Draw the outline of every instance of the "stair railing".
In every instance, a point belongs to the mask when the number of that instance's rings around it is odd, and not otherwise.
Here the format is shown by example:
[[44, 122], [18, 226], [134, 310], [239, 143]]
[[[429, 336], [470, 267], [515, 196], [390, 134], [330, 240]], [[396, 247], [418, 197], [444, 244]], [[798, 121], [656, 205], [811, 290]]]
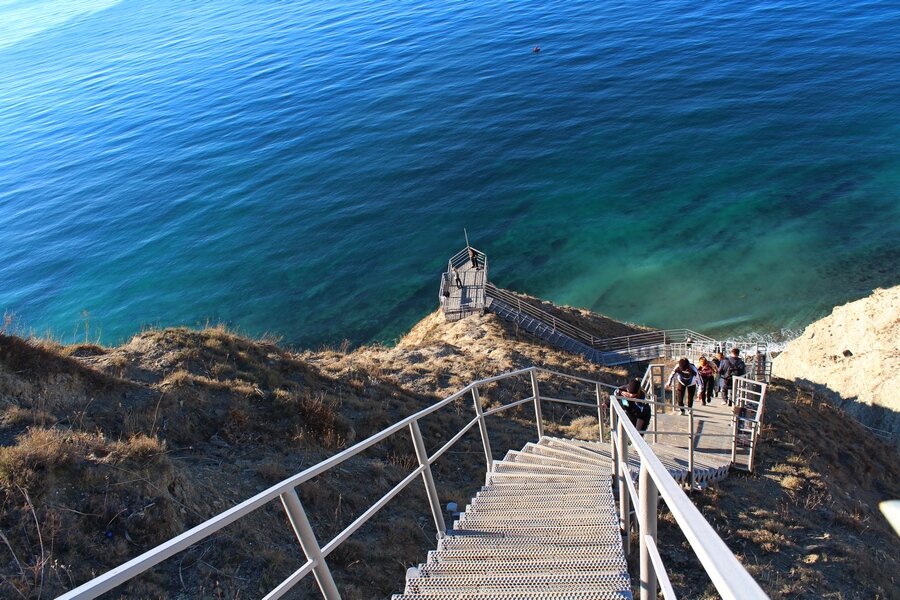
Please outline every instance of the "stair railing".
[[[446, 528], [431, 466], [475, 426], [479, 427], [488, 475], [494, 464], [486, 418], [514, 407], [531, 403], [534, 408], [538, 441], [545, 431], [541, 405], [547, 401], [597, 410], [599, 431], [602, 439], [604, 402], [617, 387], [607, 383], [537, 367], [529, 367], [472, 382], [453, 394], [365, 439], [329, 458], [290, 477], [131, 560], [60, 596], [58, 600], [91, 599], [115, 588], [180, 552], [196, 544], [274, 500], [279, 499], [306, 558], [301, 566], [265, 596], [263, 600], [273, 600], [281, 597], [309, 574], [313, 575], [324, 598], [331, 600], [340, 600], [340, 595], [327, 562], [327, 557], [407, 486], [421, 476], [439, 540], [446, 535]], [[326, 544], [321, 544], [316, 536], [296, 489], [300, 485], [336, 467], [372, 446], [404, 430], [409, 431], [418, 465], [405, 477]], [[634, 493], [627, 463], [628, 451], [626, 435], [642, 459], [642, 491], [652, 480], [676, 518], [720, 592], [732, 589], [731, 578], [738, 578], [737, 590], [745, 586], [746, 573], [631, 425], [616, 402], [610, 401], [610, 439], [614, 444], [614, 464], [620, 487], [631, 484], [631, 489], [620, 494], [622, 501], [628, 503], [628, 492], [637, 506], [639, 498], [653, 499], [653, 537], [655, 542], [655, 492]], [[460, 400], [471, 393], [475, 416], [438, 449], [429, 455], [418, 424], [422, 419]], [[526, 374], [530, 379], [532, 395], [486, 410], [482, 405], [479, 389], [486, 385]], [[542, 395], [538, 378], [541, 374], [591, 386], [595, 396], [591, 402]], [[659, 565], [653, 573], [665, 573], [657, 552], [653, 560]], [[642, 512], [641, 522], [650, 524], [651, 519]], [[641, 535], [642, 548], [650, 543]], [[642, 566], [642, 589], [646, 586]], [[623, 508], [624, 520], [631, 519]]]
[[[655, 600], [660, 587], [666, 600], [674, 600], [675, 594], [657, 547], [658, 498], [662, 498], [719, 594], [726, 600], [737, 599], [748, 600], [769, 598], [746, 570], [672, 477], [635, 428], [617, 402], [610, 402], [611, 446], [619, 493], [620, 521], [626, 540], [631, 535], [630, 503], [637, 508], [638, 539], [640, 552], [640, 600]], [[629, 445], [639, 459], [638, 489], [634, 487], [629, 468]]]
[[[731, 454], [732, 466], [752, 472], [759, 441], [760, 431], [763, 422], [767, 384], [747, 377], [737, 377], [733, 378], [731, 391], [734, 408], [732, 419], [732, 439]], [[745, 466], [738, 459], [739, 455], [743, 448], [747, 448], [747, 462]]]
[[515, 295], [487, 282], [485, 289], [488, 296], [500, 300], [521, 314], [529, 316], [539, 321], [554, 331], [558, 331], [592, 348], [597, 337], [539, 308]]

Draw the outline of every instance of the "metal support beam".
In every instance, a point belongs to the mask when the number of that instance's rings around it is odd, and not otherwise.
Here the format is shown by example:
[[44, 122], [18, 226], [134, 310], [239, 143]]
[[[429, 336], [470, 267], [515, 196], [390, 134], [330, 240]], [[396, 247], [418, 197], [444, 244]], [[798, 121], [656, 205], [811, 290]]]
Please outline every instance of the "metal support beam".
[[486, 462], [488, 475], [492, 471], [493, 465], [493, 461], [489, 438], [477, 385], [472, 388], [472, 395], [476, 414], [478, 421]]
[[639, 490], [638, 494], [640, 505], [639, 513], [640, 549], [640, 594], [641, 600], [657, 600], [657, 575], [652, 563], [650, 551], [647, 541], [649, 536], [655, 543], [657, 539], [657, 521], [658, 493], [656, 485], [651, 476], [646, 465], [642, 460], [639, 476]]
[[542, 438], [544, 434], [541, 406], [541, 399], [539, 391], [539, 386], [536, 372], [533, 369], [530, 373], [531, 384], [533, 391], [535, 414], [538, 437], [538, 441]]
[[300, 544], [307, 558], [315, 562], [313, 574], [325, 599], [330, 600], [340, 600], [340, 595], [307, 516], [295, 489], [293, 488], [282, 493], [280, 497], [285, 510]]
[[422, 475], [426, 490], [430, 507], [437, 531], [437, 537], [439, 540], [446, 536], [446, 526], [444, 521], [441, 507], [431, 469], [428, 456], [417, 420], [409, 424], [416, 455], [420, 466], [424, 467]]

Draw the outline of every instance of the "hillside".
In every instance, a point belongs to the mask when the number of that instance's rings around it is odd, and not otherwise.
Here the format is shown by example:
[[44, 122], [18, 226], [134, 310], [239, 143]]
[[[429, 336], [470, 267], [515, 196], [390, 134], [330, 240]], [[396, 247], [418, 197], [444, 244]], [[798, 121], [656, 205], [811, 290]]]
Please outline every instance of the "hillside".
[[835, 403], [869, 426], [893, 433], [896, 437], [900, 437], [900, 326], [900, 285], [890, 288], [876, 290], [868, 297], [834, 308], [831, 314], [809, 325], [800, 337], [789, 343], [785, 350], [773, 363], [773, 373], [777, 376], [793, 381]]
[[[181, 328], [144, 332], [118, 348], [61, 345], [0, 335], [0, 530], [3, 534], [0, 597], [49, 598], [131, 557], [479, 378], [535, 364], [619, 384], [629, 373], [623, 368], [605, 370], [536, 342], [489, 314], [447, 324], [436, 312], [424, 318], [394, 347], [374, 346], [294, 352], [267, 340], [250, 340], [217, 327], [198, 331]], [[832, 598], [896, 597], [899, 545], [873, 506], [879, 498], [900, 497], [897, 453], [852, 426], [832, 405], [814, 403], [786, 381], [776, 385], [758, 476], [735, 476], [695, 498], [774, 598], [794, 598], [808, 589]], [[121, 591], [127, 597], [251, 597], [271, 588], [301, 564], [301, 554], [276, 501], [220, 534], [165, 563]], [[345, 598], [378, 598], [401, 589], [405, 567], [419, 562], [434, 544], [434, 533], [421, 485], [414, 484], [328, 558]], [[320, 540], [329, 540], [416, 464], [408, 436], [397, 435], [298, 489]], [[466, 502], [484, 477], [479, 436], [474, 430], [434, 466], [442, 501]], [[517, 409], [489, 423], [495, 446], [518, 447], [534, 435], [530, 412]], [[435, 448], [472, 417], [470, 398], [422, 424], [428, 448]], [[702, 597], [707, 586], [686, 557], [671, 564], [687, 597]], [[526, 381], [512, 381], [486, 389], [481, 403], [490, 406], [529, 394]], [[592, 432], [595, 416], [559, 410], [545, 415], [560, 418], [564, 434]], [[662, 545], [681, 544], [679, 535], [662, 529]], [[313, 581], [308, 579], [295, 597], [305, 597]]]

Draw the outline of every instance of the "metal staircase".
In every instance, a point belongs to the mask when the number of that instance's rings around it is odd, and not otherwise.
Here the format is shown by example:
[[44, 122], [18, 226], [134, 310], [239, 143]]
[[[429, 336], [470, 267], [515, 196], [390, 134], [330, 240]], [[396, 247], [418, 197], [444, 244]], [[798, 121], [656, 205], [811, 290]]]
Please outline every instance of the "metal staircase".
[[[676, 598], [656, 542], [658, 502], [664, 502], [713, 585], [724, 600], [762, 599], [767, 597], [684, 492], [684, 483], [724, 477], [730, 461], [724, 453], [674, 441], [695, 438], [693, 419], [660, 413], [661, 430], [637, 432], [615, 395], [615, 385], [537, 367], [529, 367], [472, 382], [447, 397], [247, 499], [63, 595], [59, 600], [88, 600], [110, 591], [272, 502], [279, 502], [304, 554], [291, 574], [264, 596], [264, 600], [277, 600], [290, 592], [298, 582], [311, 575], [326, 599], [339, 600], [341, 596], [329, 565], [329, 555], [414, 481], [422, 480], [439, 542], [425, 563], [408, 574], [404, 592], [395, 599], [512, 600], [516, 598], [592, 600], [632, 598], [631, 583], [625, 560], [633, 548], [640, 561], [640, 571], [631, 570], [643, 600], [656, 600], [658, 588], [667, 600]], [[331, 539], [320, 542], [297, 492], [297, 487], [331, 470], [381, 442], [404, 432], [408, 433], [418, 465]], [[449, 530], [446, 525], [432, 467], [469, 431], [478, 428], [486, 465], [486, 483]], [[537, 440], [495, 462], [487, 423], [514, 407], [532, 406]], [[544, 436], [543, 405], [578, 406], [602, 418], [597, 431], [601, 443]], [[418, 422], [442, 410], [456, 410], [470, 395], [475, 416], [455, 433], [448, 431], [426, 445]], [[520, 391], [531, 387], [529, 396], [486, 408], [480, 392], [507, 380]], [[654, 422], [665, 404], [652, 401]], [[592, 400], [570, 396], [579, 386]], [[659, 444], [650, 445], [644, 436], [661, 438]], [[563, 398], [545, 395], [552, 388]], [[713, 439], [732, 439], [731, 433]], [[645, 378], [651, 385], [658, 377]]]
[[603, 365], [608, 364], [604, 359], [604, 353], [564, 333], [552, 324], [517, 309], [494, 295], [488, 297], [487, 308], [502, 318], [519, 326], [535, 336], [564, 350], [581, 355], [591, 362]]
[[407, 580], [405, 594], [393, 596], [394, 600], [443, 599], [457, 600], [590, 598], [595, 599], [624, 599], [632, 597], [611, 479], [612, 468], [608, 444], [603, 444], [542, 437], [537, 444], [528, 444], [521, 452], [509, 451], [503, 460], [495, 463], [485, 485], [424, 563]]

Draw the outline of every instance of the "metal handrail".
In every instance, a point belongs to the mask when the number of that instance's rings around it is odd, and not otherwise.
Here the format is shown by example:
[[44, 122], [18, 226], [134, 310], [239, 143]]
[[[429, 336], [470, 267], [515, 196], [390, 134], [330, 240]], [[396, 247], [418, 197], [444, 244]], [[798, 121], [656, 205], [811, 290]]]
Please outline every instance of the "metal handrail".
[[549, 327], [585, 344], [591, 348], [605, 352], [634, 351], [649, 347], [662, 346], [682, 342], [689, 339], [700, 344], [716, 344], [713, 338], [689, 329], [675, 329], [659, 330], [609, 338], [600, 337], [574, 325], [546, 311], [491, 283], [486, 283], [485, 288], [487, 294], [504, 302], [519, 313], [533, 317]]
[[488, 295], [504, 302], [521, 314], [525, 314], [539, 320], [547, 326], [589, 346], [593, 347], [597, 337], [541, 309], [505, 290], [499, 288], [493, 284], [487, 283], [484, 289]]
[[[638, 508], [638, 538], [640, 546], [640, 578], [641, 600], [657, 599], [657, 577], [662, 561], [653, 554], [657, 537], [657, 498], [662, 498], [720, 595], [725, 599], [764, 599], [768, 597], [737, 559], [666, 469], [628, 419], [622, 408], [612, 401], [610, 405], [611, 432], [611, 445], [622, 516], [620, 520], [625, 535], [630, 537], [631, 523], [629, 505], [632, 500]], [[631, 478], [628, 464], [629, 442], [639, 458], [639, 490], [635, 492], [624, 483]], [[666, 599], [674, 595], [670, 586], [665, 586]]]
[[[485, 417], [531, 401], [534, 406], [538, 437], [543, 436], [542, 401], [569, 403], [573, 401], [540, 396], [538, 377], [540, 373], [592, 385], [596, 388], [596, 409], [601, 412], [601, 388], [616, 389], [614, 385], [539, 367], [530, 367], [475, 381], [434, 404], [361, 441], [347, 449], [279, 483], [189, 530], [61, 596], [62, 600], [94, 598], [126, 582], [166, 559], [211, 535], [276, 498], [280, 498], [291, 525], [306, 556], [304, 564], [264, 597], [268, 600], [279, 598], [309, 573], [313, 574], [325, 598], [341, 598], [326, 561], [327, 556], [417, 477], [422, 477], [439, 538], [444, 537], [446, 528], [430, 466], [477, 423], [480, 431], [489, 474], [493, 463]], [[296, 491], [297, 486], [333, 468], [368, 448], [405, 428], [409, 428], [419, 465], [324, 546], [319, 544]], [[427, 455], [418, 421], [457, 400], [471, 392], [476, 416], [431, 456]], [[678, 507], [685, 502], [702, 518], [665, 469], [629, 423], [622, 421], [623, 412], [616, 402], [610, 402], [610, 424], [618, 417], [618, 427], [623, 427], [642, 457], [646, 454], [652, 457], [653, 477], [669, 495], [663, 495], [676, 517], [686, 510]], [[479, 388], [487, 384], [529, 374], [532, 386], [531, 396], [485, 411], [481, 407]], [[707, 569], [734, 568], [726, 559], [705, 563], [702, 556], [721, 552], [724, 545], [704, 520], [705, 525], [721, 546], [697, 554]], [[686, 532], [689, 542], [703, 544], [708, 542], [703, 536], [690, 535]], [[714, 582], [727, 577], [727, 571], [717, 571], [711, 575]], [[627, 447], [616, 456], [626, 456], [625, 471], [615, 462], [619, 473], [627, 472]], [[690, 511], [687, 526], [697, 528]], [[589, 403], [576, 402], [587, 407], [595, 406]], [[740, 567], [731, 553], [730, 560]], [[624, 489], [627, 485], [622, 478], [620, 483]], [[624, 441], [624, 436], [619, 434], [618, 441]], [[611, 431], [611, 440], [616, 440], [615, 434]], [[601, 437], [603, 424], [600, 418]]]

